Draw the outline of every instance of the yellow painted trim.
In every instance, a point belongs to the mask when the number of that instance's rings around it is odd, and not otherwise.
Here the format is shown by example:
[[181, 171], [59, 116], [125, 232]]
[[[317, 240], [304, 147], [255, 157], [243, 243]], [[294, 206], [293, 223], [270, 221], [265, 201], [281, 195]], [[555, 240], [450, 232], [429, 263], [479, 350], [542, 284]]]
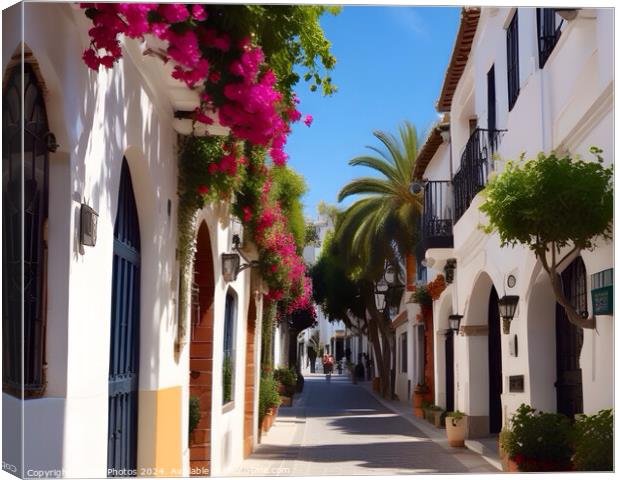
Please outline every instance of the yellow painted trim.
[[180, 385], [174, 387], [152, 391], [139, 391], [138, 458], [138, 476], [145, 476], [174, 477], [182, 475], [182, 456], [181, 433], [182, 429], [181, 412], [181, 405], [182, 391]]

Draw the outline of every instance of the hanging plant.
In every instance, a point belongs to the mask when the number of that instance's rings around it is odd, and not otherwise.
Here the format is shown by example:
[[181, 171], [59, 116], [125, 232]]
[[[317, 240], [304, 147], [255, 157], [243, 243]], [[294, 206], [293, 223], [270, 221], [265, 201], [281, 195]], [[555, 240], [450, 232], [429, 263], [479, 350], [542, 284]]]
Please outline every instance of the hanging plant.
[[[145, 53], [153, 55], [172, 65], [172, 77], [185, 83], [188, 88], [198, 90], [200, 94], [200, 104], [194, 112], [194, 120], [209, 125], [216, 119], [222, 125], [229, 128], [235, 137], [266, 148], [275, 164], [283, 164], [287, 157], [283, 149], [291, 123], [301, 120], [301, 114], [296, 107], [297, 102], [291, 88], [300, 77], [293, 71], [294, 64], [302, 64], [309, 72], [303, 77], [323, 85], [323, 93], [330, 94], [335, 90], [329, 76], [319, 77], [317, 57], [326, 70], [333, 68], [335, 60], [329, 52], [329, 42], [324, 38], [317, 18], [329, 8], [302, 6], [277, 9], [263, 6], [224, 7], [215, 5], [155, 3], [80, 3], [93, 26], [88, 32], [92, 42], [83, 54], [83, 60], [90, 69], [110, 68], [122, 57], [121, 36], [143, 40], [150, 36], [164, 42], [164, 49], [148, 48]], [[262, 38], [254, 32], [262, 32], [268, 24], [270, 32], [267, 55], [259, 43]], [[280, 83], [271, 65], [275, 65], [281, 77]], [[306, 115], [304, 122], [309, 126], [313, 117]]]
[[429, 293], [427, 285], [421, 283], [417, 283], [419, 284], [414, 285], [413, 290], [410, 301], [411, 301], [420, 305], [431, 306], [432, 304], [432, 298]]
[[433, 281], [429, 282], [427, 286], [427, 290], [429, 295], [433, 301], [437, 300], [440, 296], [442, 292], [446, 289], [447, 285], [445, 279], [445, 278], [442, 274], [438, 274]]

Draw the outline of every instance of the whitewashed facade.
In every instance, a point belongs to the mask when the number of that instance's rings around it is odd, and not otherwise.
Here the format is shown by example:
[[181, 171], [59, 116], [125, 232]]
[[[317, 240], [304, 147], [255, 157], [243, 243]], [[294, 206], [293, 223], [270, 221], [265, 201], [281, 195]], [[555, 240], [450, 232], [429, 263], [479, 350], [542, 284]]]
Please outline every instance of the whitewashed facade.
[[[140, 243], [139, 322], [139, 368], [138, 373], [136, 466], [138, 475], [188, 476], [191, 472], [188, 428], [190, 383], [190, 327], [178, 338], [179, 264], [177, 258], [177, 134], [187, 125], [174, 119], [174, 110], [189, 109], [196, 100], [171, 79], [159, 60], [143, 55], [138, 41], [128, 40], [123, 46], [123, 59], [110, 70], [90, 71], [82, 61], [82, 51], [89, 45], [89, 21], [77, 4], [47, 3], [21, 3], [3, 11], [2, 61], [5, 80], [22, 57], [35, 68], [42, 91], [50, 131], [55, 134], [59, 148], [49, 155], [49, 194], [47, 288], [45, 351], [46, 383], [43, 395], [23, 401], [3, 391], [3, 461], [8, 471], [23, 472], [25, 476], [58, 475], [74, 478], [105, 477], [108, 472], [109, 435], [108, 423], [114, 230], [123, 157], [128, 164], [138, 218]], [[256, 319], [261, 316], [260, 280], [251, 281], [251, 270], [243, 271], [234, 283], [222, 280], [220, 253], [232, 251], [232, 216], [225, 207], [208, 206], [198, 214], [196, 227], [205, 222], [209, 231], [214, 282], [212, 297], [213, 332], [212, 379], [213, 390], [210, 435], [210, 468], [195, 473], [220, 475], [240, 464], [244, 453], [244, 400], [246, 380], [246, 326], [250, 302], [255, 302]], [[226, 293], [235, 295], [234, 343], [235, 359], [234, 402], [222, 407], [223, 328]], [[97, 240], [93, 247], [79, 245], [80, 205], [85, 202], [98, 213]], [[252, 447], [257, 442], [257, 390], [254, 399]], [[260, 326], [254, 338], [254, 365], [259, 365]], [[259, 368], [254, 368], [254, 385], [258, 385]], [[21, 458], [21, 440], [24, 444], [24, 464]]]
[[[443, 348], [449, 314], [462, 314], [460, 334], [454, 337], [453, 407], [468, 414], [469, 438], [497, 433], [520, 404], [525, 403], [544, 411], [568, 411], [591, 413], [613, 406], [613, 315], [597, 315], [597, 329], [576, 331], [572, 340], [581, 346], [567, 348], [560, 343], [556, 326], [556, 304], [547, 275], [531, 251], [521, 247], [501, 248], [498, 234], [487, 235], [478, 228], [487, 221], [478, 209], [482, 199], [478, 193], [461, 215], [456, 209], [450, 213], [453, 220], [453, 247], [427, 249], [424, 256], [436, 271], [428, 274], [429, 280], [443, 270], [447, 259], [456, 258], [455, 280], [434, 304], [436, 403], [446, 407], [446, 375], [449, 370]], [[543, 151], [569, 152], [596, 161], [588, 151], [591, 145], [602, 148], [606, 166], [614, 161], [613, 126], [613, 9], [580, 9], [565, 14], [568, 20], [550, 12], [560, 35], [542, 67], [539, 55], [537, 9], [482, 7], [468, 59], [445, 110], [449, 115], [450, 139], [438, 147], [424, 173], [427, 180], [452, 180], [467, 159], [467, 149], [479, 152], [485, 142], [484, 131], [494, 127], [491, 110], [495, 104], [495, 130], [501, 131], [494, 149], [500, 159], [488, 158], [489, 174], [501, 171], [506, 160], [517, 159], [523, 152], [528, 159]], [[579, 252], [585, 268], [585, 292], [580, 292], [581, 298], [587, 300], [587, 311], [592, 313], [592, 275], [613, 268], [613, 243], [598, 240], [594, 251]], [[516, 15], [518, 36], [518, 96], [509, 109], [507, 36]], [[500, 319], [493, 304], [495, 296], [518, 295], [518, 307], [508, 335], [489, 323]], [[561, 365], [570, 354], [579, 360], [570, 373]], [[558, 393], [568, 373], [572, 379], [572, 393]], [[581, 263], [574, 255], [561, 265], [562, 269]], [[494, 68], [494, 100], [489, 77], [490, 68]]]

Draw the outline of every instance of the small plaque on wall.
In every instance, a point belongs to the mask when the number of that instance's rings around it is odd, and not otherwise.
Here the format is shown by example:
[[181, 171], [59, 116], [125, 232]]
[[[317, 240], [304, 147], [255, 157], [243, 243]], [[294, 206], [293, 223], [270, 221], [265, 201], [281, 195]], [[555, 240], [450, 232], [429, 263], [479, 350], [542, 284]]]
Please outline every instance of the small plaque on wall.
[[509, 392], [513, 393], [517, 393], [524, 392], [524, 375], [515, 375], [513, 376], [509, 376]]
[[516, 333], [515, 335], [511, 336], [510, 340], [509, 341], [509, 352], [511, 356], [516, 357], [518, 356], [518, 341]]

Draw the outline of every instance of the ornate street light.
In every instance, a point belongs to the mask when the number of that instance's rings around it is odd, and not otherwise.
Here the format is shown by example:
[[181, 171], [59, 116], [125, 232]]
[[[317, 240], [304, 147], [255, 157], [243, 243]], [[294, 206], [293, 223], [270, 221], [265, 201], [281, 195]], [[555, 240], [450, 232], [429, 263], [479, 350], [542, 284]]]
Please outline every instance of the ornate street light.
[[222, 274], [225, 282], [231, 282], [235, 281], [240, 270], [240, 256], [236, 253], [221, 253], [222, 261]]
[[508, 334], [510, 330], [510, 323], [514, 317], [519, 300], [519, 296], [513, 295], [506, 295], [498, 300], [499, 313], [503, 321], [503, 333]]
[[448, 316], [449, 320], [449, 326], [450, 330], [456, 333], [459, 331], [461, 319], [463, 318], [463, 315], [456, 314], [452, 314]]
[[[223, 277], [226, 282], [234, 282], [240, 272], [248, 268], [253, 268], [258, 266], [258, 261], [249, 261], [243, 254], [240, 249], [240, 237], [236, 233], [233, 237], [233, 248], [237, 253], [221, 253], [222, 263], [222, 273]], [[247, 263], [241, 265], [241, 258], [243, 258]]]

